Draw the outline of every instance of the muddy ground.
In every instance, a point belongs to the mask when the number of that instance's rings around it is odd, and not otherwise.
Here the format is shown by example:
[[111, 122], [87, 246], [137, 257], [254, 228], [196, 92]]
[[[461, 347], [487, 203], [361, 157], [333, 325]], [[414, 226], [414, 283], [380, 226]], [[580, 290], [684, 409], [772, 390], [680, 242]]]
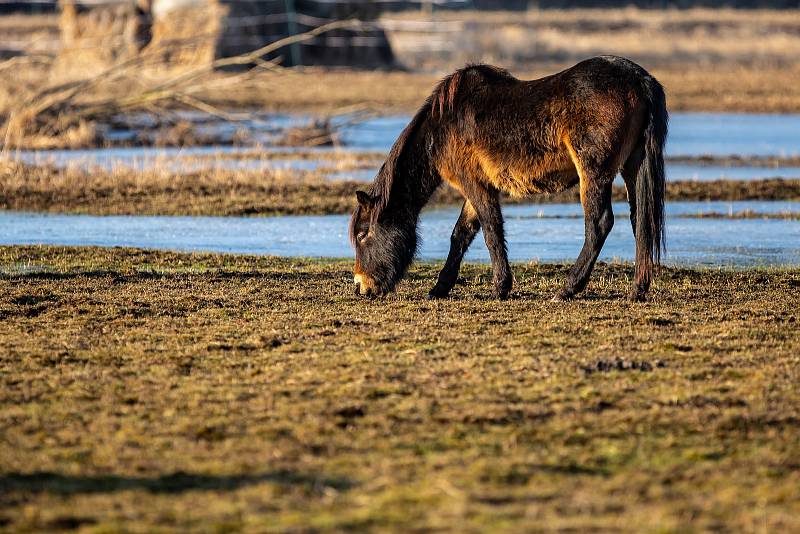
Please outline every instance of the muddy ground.
[[384, 300], [364, 301], [352, 295], [350, 262], [82, 248], [1, 247], [0, 262], [0, 525], [11, 531], [84, 528], [93, 532], [174, 530], [259, 531], [410, 530], [481, 531], [559, 530], [582, 531], [790, 531], [800, 529], [800, 334], [800, 270], [716, 270], [665, 269], [655, 283], [650, 303], [632, 304], [623, 299], [632, 273], [631, 265], [600, 265], [582, 298], [570, 303], [549, 303], [565, 272], [563, 265], [514, 265], [516, 284], [509, 302], [491, 301], [489, 266], [469, 264], [451, 299], [434, 303], [422, 299], [435, 277], [436, 265], [416, 265], [397, 293]]

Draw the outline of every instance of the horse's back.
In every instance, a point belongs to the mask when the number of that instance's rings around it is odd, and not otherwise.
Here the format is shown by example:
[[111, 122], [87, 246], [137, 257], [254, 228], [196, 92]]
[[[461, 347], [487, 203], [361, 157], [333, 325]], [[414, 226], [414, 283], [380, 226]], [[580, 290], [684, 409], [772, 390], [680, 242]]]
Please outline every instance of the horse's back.
[[574, 185], [578, 179], [573, 150], [599, 160], [614, 170], [623, 163], [638, 136], [643, 116], [640, 80], [647, 72], [631, 61], [613, 56], [604, 56], [586, 60], [564, 71], [539, 79], [527, 81], [519, 80], [504, 71], [473, 68], [462, 69], [457, 80], [461, 87], [446, 86], [449, 103], [456, 105], [453, 126], [446, 140], [447, 154], [467, 171], [477, 170], [496, 188], [520, 196], [544, 192], [558, 192]]

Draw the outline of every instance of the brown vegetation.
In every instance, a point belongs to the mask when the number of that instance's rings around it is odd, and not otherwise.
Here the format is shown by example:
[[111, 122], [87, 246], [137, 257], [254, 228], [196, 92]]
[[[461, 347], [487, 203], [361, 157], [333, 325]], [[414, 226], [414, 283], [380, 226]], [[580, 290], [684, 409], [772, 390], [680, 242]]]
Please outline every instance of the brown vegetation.
[[[653, 73], [665, 85], [670, 110], [800, 112], [800, 64], [795, 53], [800, 45], [800, 19], [794, 11], [756, 11], [704, 10], [666, 11], [626, 9], [602, 10], [537, 11], [522, 14], [454, 12], [438, 14], [436, 20], [446, 24], [461, 19], [464, 28], [451, 36], [460, 55], [445, 53], [424, 53], [435, 62], [425, 71], [389, 72], [306, 69], [283, 69], [278, 72], [273, 64], [248, 73], [203, 72], [202, 83], [173, 87], [170, 83], [185, 74], [186, 64], [165, 64], [166, 43], [186, 41], [157, 38], [143, 53], [149, 59], [131, 69], [82, 86], [73, 103], [96, 112], [69, 120], [66, 127], [45, 129], [17, 141], [21, 146], [86, 146], [94, 143], [98, 124], [110, 113], [128, 109], [189, 107], [216, 113], [224, 109], [253, 109], [281, 111], [331, 112], [354, 104], [383, 112], [409, 112], [417, 108], [442, 74], [470, 60], [496, 62], [523, 78], [535, 78], [555, 72], [587, 56], [609, 52], [633, 58]], [[8, 118], [12, 112], [25, 115], [21, 108], [33, 101], [42, 103], [42, 91], [61, 87], [87, 72], [98, 73], [98, 69], [60, 69], [53, 63], [13, 59], [15, 76], [0, 76], [0, 117]], [[37, 50], [31, 24], [21, 24], [31, 36], [31, 51]], [[416, 18], [420, 14], [392, 14], [390, 18]], [[395, 42], [398, 55], [402, 56], [402, 44]], [[42, 18], [42, 25], [52, 24], [51, 19]], [[96, 114], [98, 102], [105, 113]], [[61, 108], [52, 109], [69, 117]]]
[[423, 298], [435, 278], [438, 265], [418, 264], [392, 297], [368, 302], [352, 295], [351, 262], [149, 252], [140, 250], [0, 247], [0, 525], [13, 531], [80, 528], [98, 531], [334, 532], [347, 531], [651, 531], [797, 531], [800, 527], [800, 469], [800, 362], [800, 270], [664, 270], [654, 284], [651, 302], [632, 305], [624, 300], [633, 271], [630, 265], [599, 265], [584, 297], [571, 303], [549, 303], [567, 268], [560, 265], [516, 265], [513, 298], [501, 304], [488, 298], [492, 278], [488, 265], [465, 265], [465, 282], [448, 301], [427, 302]]
[[63, 71], [71, 70], [80, 72], [84, 75], [136, 56], [145, 44], [137, 39], [142, 21], [133, 2], [95, 6], [86, 11], [80, 10], [76, 2], [64, 0], [60, 3], [61, 9], [59, 24], [61, 44], [58, 55], [59, 69]]
[[362, 184], [348, 181], [327, 181], [313, 173], [275, 171], [271, 172], [247, 172], [222, 170], [185, 174], [171, 174], [157, 171], [141, 172], [121, 170], [110, 173], [62, 170], [46, 167], [27, 167], [17, 164], [7, 164], [0, 169], [0, 205], [3, 209], [98, 214], [163, 215], [266, 215], [344, 213], [352, 209], [354, 191]]
[[[49, 140], [54, 147], [63, 144], [63, 139], [71, 139], [83, 125], [107, 124], [120, 114], [149, 111], [158, 113], [174, 108], [191, 108], [210, 115], [225, 116], [226, 112], [215, 107], [200, 96], [207, 87], [218, 87], [218, 79], [213, 76], [215, 70], [231, 67], [252, 66], [255, 62], [262, 69], [278, 68], [272, 63], [264, 61], [262, 57], [289, 44], [304, 41], [332, 30], [359, 26], [357, 21], [334, 21], [303, 33], [284, 38], [239, 56], [220, 58], [204, 64], [166, 69], [161, 64], [163, 51], [159, 49], [147, 49], [129, 57], [123, 57], [97, 72], [86, 73], [86, 69], [73, 69], [81, 75], [72, 74], [65, 80], [54, 82], [48, 80], [29, 94], [18, 89], [8, 91], [10, 98], [3, 110], [6, 116], [0, 135], [4, 148], [41, 146]], [[225, 82], [229, 85], [250, 77], [254, 71], [246, 71], [226, 78]], [[153, 72], [161, 75], [152, 77]]]
[[[31, 166], [0, 160], [0, 209], [67, 213], [153, 215], [272, 215], [295, 214], [339, 214], [351, 212], [355, 204], [354, 191], [365, 186], [363, 182], [326, 179], [326, 173], [362, 167], [363, 163], [357, 157], [311, 172], [287, 170], [257, 171], [242, 171], [221, 169], [175, 173], [157, 170], [137, 172], [123, 168], [110, 172]], [[680, 181], [667, 183], [667, 200], [800, 200], [800, 179], [767, 179], [763, 180], [721, 180], [708, 182]], [[506, 198], [503, 202], [526, 203], [549, 203], [578, 202], [579, 192], [574, 188], [558, 195], [539, 195], [528, 198]], [[443, 185], [431, 200], [431, 205], [450, 205], [464, 202], [459, 192]], [[613, 193], [615, 201], [626, 200], [624, 185], [616, 184]]]
[[[799, 64], [796, 52], [800, 47], [800, 15], [794, 10], [682, 9], [664, 9], [611, 8], [607, 9], [530, 10], [526, 12], [441, 11], [434, 16], [431, 31], [436, 32], [437, 24], [452, 29], [444, 52], [436, 39], [428, 40], [437, 47], [426, 48], [426, 36], [401, 33], [392, 40], [398, 56], [413, 68], [430, 68], [450, 70], [470, 61], [488, 61], [519, 69], [569, 64], [594, 55], [611, 54], [628, 57], [654, 71], [665, 67], [682, 68], [700, 72], [711, 66], [785, 67]], [[384, 19], [423, 23], [430, 19], [420, 12], [384, 14]], [[405, 52], [405, 41], [414, 45]]]

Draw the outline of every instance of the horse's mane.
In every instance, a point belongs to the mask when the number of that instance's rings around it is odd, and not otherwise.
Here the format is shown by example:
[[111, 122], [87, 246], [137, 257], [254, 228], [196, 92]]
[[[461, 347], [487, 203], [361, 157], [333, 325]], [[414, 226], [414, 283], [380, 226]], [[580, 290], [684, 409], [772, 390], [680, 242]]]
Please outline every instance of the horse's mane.
[[395, 176], [398, 170], [399, 161], [405, 150], [407, 145], [422, 123], [430, 116], [431, 106], [429, 97], [425, 102], [399, 136], [392, 147], [371, 188], [370, 193], [377, 200], [372, 214], [375, 218], [387, 207]]
[[[371, 220], [373, 224], [387, 207], [398, 169], [399, 160], [403, 155], [409, 142], [426, 119], [443, 120], [455, 110], [459, 94], [477, 84], [489, 85], [499, 83], [506, 83], [517, 80], [504, 69], [486, 64], [472, 64], [458, 70], [442, 79], [396, 140], [369, 191], [375, 202], [371, 214]], [[354, 213], [353, 222], [359, 219], [361, 207], [359, 204]], [[355, 230], [351, 224], [350, 233], [351, 241], [355, 242]]]
[[[454, 110], [458, 94], [468, 86], [467, 80], [487, 84], [517, 80], [504, 69], [486, 64], [471, 64], [450, 74], [439, 82], [434, 90], [403, 131], [395, 142], [386, 160], [380, 170], [370, 192], [377, 200], [375, 212], [380, 213], [387, 205], [397, 170], [398, 161], [403, 154], [407, 144], [424, 120], [428, 118], [441, 119]], [[470, 80], [476, 74], [478, 80]]]
[[434, 118], [443, 118], [456, 109], [456, 102], [459, 94], [468, 89], [475, 84], [488, 85], [518, 81], [506, 69], [486, 64], [469, 64], [463, 68], [457, 70], [440, 81], [429, 98], [432, 106], [431, 113]]
[[[399, 161], [409, 141], [419, 128], [422, 123], [430, 116], [431, 106], [431, 98], [429, 97], [401, 133], [393, 145], [375, 180], [369, 190], [369, 194], [376, 200], [371, 213], [371, 223], [375, 223], [380, 215], [387, 208]], [[351, 242], [355, 243], [355, 229], [354, 224], [359, 218], [362, 208], [359, 203], [354, 211], [349, 230]]]

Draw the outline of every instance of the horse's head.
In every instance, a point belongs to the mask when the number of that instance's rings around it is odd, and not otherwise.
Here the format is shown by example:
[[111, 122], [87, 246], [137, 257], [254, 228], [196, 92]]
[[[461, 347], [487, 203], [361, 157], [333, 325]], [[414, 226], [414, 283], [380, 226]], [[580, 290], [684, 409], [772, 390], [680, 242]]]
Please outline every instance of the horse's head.
[[355, 251], [354, 281], [356, 294], [367, 296], [382, 296], [392, 291], [405, 273], [415, 254], [417, 245], [416, 222], [412, 215], [390, 214], [386, 209], [380, 210], [378, 205], [379, 199], [361, 191], [357, 192], [358, 205], [352, 216], [350, 227], [350, 235]]

